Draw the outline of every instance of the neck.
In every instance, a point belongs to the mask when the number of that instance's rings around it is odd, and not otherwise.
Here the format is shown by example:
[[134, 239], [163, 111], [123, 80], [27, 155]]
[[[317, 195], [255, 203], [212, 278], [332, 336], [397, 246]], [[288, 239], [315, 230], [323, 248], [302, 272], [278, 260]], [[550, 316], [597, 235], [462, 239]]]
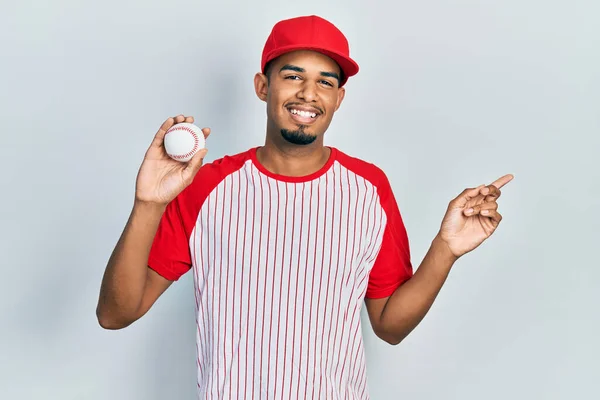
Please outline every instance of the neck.
[[310, 145], [295, 145], [285, 142], [276, 142], [267, 139], [264, 146], [259, 148], [256, 155], [258, 160], [264, 168], [275, 174], [293, 177], [305, 176], [316, 172], [322, 168], [327, 162], [330, 156], [331, 150], [323, 145], [322, 136]]

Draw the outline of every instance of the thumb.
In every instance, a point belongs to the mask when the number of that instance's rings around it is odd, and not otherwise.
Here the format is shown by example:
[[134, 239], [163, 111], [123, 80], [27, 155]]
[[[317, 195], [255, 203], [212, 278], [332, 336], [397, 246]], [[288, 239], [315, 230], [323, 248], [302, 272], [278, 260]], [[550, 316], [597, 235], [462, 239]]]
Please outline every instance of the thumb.
[[204, 157], [206, 156], [208, 149], [204, 148], [196, 153], [188, 162], [186, 166], [183, 171], [183, 176], [185, 180], [189, 180], [193, 179], [196, 174], [202, 166]]
[[479, 195], [482, 188], [486, 186], [483, 184], [475, 188], [470, 188], [466, 189], [458, 196], [451, 202], [450, 207], [451, 209], [463, 208], [467, 205], [468, 201]]

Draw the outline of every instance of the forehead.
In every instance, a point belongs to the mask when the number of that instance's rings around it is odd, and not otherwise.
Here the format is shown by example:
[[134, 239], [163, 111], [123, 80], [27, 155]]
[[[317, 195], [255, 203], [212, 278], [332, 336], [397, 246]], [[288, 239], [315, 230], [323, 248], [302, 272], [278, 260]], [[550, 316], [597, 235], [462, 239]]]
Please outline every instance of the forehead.
[[318, 71], [335, 72], [339, 74], [341, 71], [339, 65], [331, 58], [319, 52], [307, 50], [299, 50], [284, 54], [277, 59], [274, 65], [279, 68], [284, 65], [289, 64], [303, 68], [307, 71], [313, 70]]

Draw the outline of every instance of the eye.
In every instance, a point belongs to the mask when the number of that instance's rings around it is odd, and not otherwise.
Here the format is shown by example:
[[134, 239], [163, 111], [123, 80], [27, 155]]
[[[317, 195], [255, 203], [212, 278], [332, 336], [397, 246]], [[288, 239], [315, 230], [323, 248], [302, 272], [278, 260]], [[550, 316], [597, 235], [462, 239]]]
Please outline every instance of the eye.
[[300, 79], [301, 78], [297, 75], [289, 75], [291, 76], [286, 76], [284, 79], [296, 80], [294, 79], [296, 78]]
[[321, 83], [325, 84], [325, 85], [333, 87], [333, 83], [332, 85], [329, 81], [323, 80], [322, 79]]

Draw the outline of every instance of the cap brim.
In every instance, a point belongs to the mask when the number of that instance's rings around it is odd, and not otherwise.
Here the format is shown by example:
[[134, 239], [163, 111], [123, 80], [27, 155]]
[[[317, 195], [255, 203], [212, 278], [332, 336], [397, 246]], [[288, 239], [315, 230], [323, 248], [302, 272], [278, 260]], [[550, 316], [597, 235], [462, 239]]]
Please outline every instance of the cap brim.
[[300, 45], [294, 45], [292, 46], [287, 46], [279, 48], [275, 51], [270, 52], [266, 55], [264, 64], [261, 67], [263, 74], [267, 62], [276, 58], [288, 52], [300, 50], [307, 50], [319, 52], [333, 59], [340, 67], [343, 72], [343, 76], [339, 86], [341, 87], [347, 82], [348, 78], [357, 74], [359, 70], [358, 64], [351, 58], [339, 53], [318, 47], [309, 45], [304, 46]]

